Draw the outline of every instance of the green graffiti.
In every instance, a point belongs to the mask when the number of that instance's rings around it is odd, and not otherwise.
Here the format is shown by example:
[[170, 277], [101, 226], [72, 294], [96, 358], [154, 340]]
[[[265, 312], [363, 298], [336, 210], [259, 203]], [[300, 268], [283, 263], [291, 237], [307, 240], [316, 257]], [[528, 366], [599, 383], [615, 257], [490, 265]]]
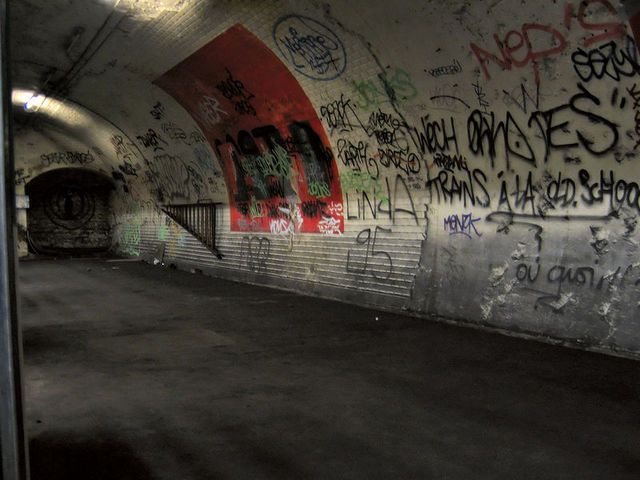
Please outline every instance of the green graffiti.
[[256, 202], [255, 198], [252, 197], [250, 207], [250, 212], [252, 217], [255, 218], [260, 218], [264, 217], [263, 206], [260, 204]]
[[388, 202], [389, 200], [387, 196], [383, 195], [384, 190], [383, 185], [379, 178], [365, 172], [351, 171], [348, 171], [340, 173], [340, 180], [343, 191], [353, 190], [373, 194], [374, 197], [384, 203]]
[[158, 240], [162, 241], [166, 241], [168, 234], [168, 227], [165, 225], [160, 225], [158, 228], [157, 232], [157, 236]]
[[308, 190], [310, 195], [316, 197], [330, 197], [331, 193], [330, 189], [326, 182], [322, 181], [308, 181]]
[[133, 256], [140, 256], [140, 251], [139, 247], [140, 241], [140, 225], [122, 225], [121, 228], [119, 238], [119, 246], [122, 253]]
[[261, 155], [247, 155], [243, 164], [244, 169], [253, 177], [266, 176], [289, 177], [291, 169], [291, 160], [287, 151], [281, 145], [276, 145], [272, 152]]
[[393, 103], [398, 105], [413, 99], [417, 98], [417, 90], [412, 81], [408, 73], [401, 69], [397, 68], [392, 75], [386, 72], [379, 74], [375, 80], [353, 81], [354, 90], [358, 97], [356, 102], [357, 106], [364, 110], [372, 110], [378, 108], [384, 104]]

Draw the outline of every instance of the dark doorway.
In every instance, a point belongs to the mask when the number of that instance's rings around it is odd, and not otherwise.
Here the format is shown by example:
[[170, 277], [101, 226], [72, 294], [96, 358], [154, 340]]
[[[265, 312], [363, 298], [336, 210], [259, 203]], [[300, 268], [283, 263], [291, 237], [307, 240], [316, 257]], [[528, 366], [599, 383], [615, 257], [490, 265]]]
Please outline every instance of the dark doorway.
[[111, 247], [110, 204], [109, 199], [113, 184], [109, 178], [101, 174], [88, 170], [71, 168], [51, 170], [36, 177], [26, 185], [26, 193], [29, 197], [30, 206], [27, 216], [27, 236], [31, 253], [42, 254], [94, 254], [107, 251]]

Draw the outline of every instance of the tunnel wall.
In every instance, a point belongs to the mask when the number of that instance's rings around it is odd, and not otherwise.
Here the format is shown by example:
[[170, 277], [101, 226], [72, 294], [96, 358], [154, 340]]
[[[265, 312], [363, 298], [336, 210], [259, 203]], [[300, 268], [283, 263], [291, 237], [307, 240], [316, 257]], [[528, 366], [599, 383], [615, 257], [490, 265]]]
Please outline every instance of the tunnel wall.
[[[138, 56], [151, 59], [135, 76], [133, 67], [107, 69], [109, 55], [96, 56], [94, 69], [108, 72], [84, 79], [75, 92], [126, 133], [120, 143], [103, 139], [103, 151], [122, 190], [114, 211], [115, 250], [124, 255], [150, 257], [163, 244], [165, 260], [233, 279], [268, 284], [315, 294], [595, 349], [637, 355], [640, 351], [638, 320], [640, 274], [637, 221], [640, 199], [637, 151], [640, 135], [637, 123], [640, 95], [638, 53], [621, 3], [606, 0], [546, 3], [505, 1], [415, 3], [372, 1], [365, 5], [334, 1], [317, 7], [313, 2], [232, 3], [223, 9], [212, 6], [189, 15], [173, 12], [153, 21], [187, 33], [174, 43], [147, 29], [128, 29], [154, 38], [136, 43]], [[159, 210], [159, 205], [218, 201], [217, 245], [224, 258], [220, 259]], [[131, 106], [113, 105], [113, 91], [102, 87], [125, 70]]]
[[[29, 198], [29, 208], [28, 227], [30, 245], [35, 252], [47, 254], [57, 253], [80, 254], [96, 252], [105, 252], [111, 248], [110, 199], [112, 187], [109, 179], [87, 170], [65, 168], [50, 171], [33, 179], [26, 187], [26, 192]], [[64, 158], [72, 158], [71, 152], [62, 152]]]

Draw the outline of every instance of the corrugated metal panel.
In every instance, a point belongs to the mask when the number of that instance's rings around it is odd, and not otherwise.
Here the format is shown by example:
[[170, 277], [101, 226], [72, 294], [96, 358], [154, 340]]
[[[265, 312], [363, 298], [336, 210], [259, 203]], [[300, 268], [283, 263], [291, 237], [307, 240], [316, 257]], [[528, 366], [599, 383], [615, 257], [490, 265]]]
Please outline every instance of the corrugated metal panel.
[[[350, 290], [359, 290], [403, 297], [408, 296], [419, 260], [424, 227], [415, 224], [415, 220], [410, 217], [398, 225], [391, 225], [391, 233], [378, 235], [373, 251], [373, 231], [369, 246], [355, 242], [360, 231], [359, 226], [348, 223], [344, 236], [332, 237], [315, 234], [295, 234], [290, 238], [263, 232], [243, 233], [229, 231], [229, 208], [225, 206], [218, 212], [218, 236], [215, 243], [224, 257], [220, 260], [198, 240], [166, 215], [159, 216], [152, 212], [136, 217], [139, 231], [138, 246], [133, 245], [136, 240], [136, 226], [126, 227], [133, 233], [124, 237], [130, 242], [119, 249], [125, 253], [133, 254], [137, 249], [140, 255], [152, 255], [160, 243], [165, 243], [164, 262], [182, 261], [205, 267], [220, 268], [238, 272], [238, 279], [244, 273], [251, 271], [296, 282], [303, 281], [335, 286]], [[368, 238], [365, 233], [360, 240]]]

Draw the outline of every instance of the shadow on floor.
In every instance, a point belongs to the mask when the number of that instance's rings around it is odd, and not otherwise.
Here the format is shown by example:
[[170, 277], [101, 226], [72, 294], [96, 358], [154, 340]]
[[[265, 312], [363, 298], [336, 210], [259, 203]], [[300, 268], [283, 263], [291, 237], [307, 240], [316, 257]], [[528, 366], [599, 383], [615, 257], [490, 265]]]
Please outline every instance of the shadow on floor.
[[45, 433], [29, 441], [31, 472], [31, 480], [38, 480], [153, 480], [149, 470], [136, 456], [133, 450], [127, 445], [96, 432], [89, 437], [83, 438], [74, 438], [70, 433]]

